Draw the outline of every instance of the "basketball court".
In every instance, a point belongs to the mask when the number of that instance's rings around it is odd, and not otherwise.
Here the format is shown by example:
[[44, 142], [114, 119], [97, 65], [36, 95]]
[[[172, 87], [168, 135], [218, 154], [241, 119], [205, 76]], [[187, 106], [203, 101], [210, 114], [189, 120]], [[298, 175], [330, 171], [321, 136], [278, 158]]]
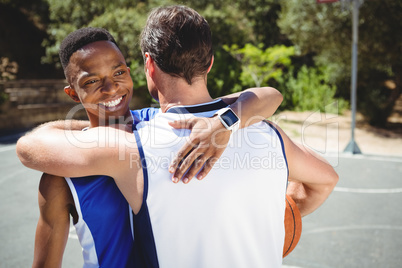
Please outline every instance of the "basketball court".
[[[339, 183], [326, 203], [315, 212], [303, 219], [303, 231], [300, 241], [295, 250], [285, 258], [283, 267], [318, 268], [363, 267], [367, 268], [388, 267], [401, 267], [402, 259], [402, 214], [400, 207], [402, 200], [402, 158], [343, 154], [339, 155], [328, 155], [327, 159], [333, 164], [340, 177]], [[0, 165], [3, 174], [0, 178], [0, 211], [2, 218], [0, 225], [0, 268], [30, 267], [32, 263], [35, 228], [38, 218], [37, 192], [40, 173], [23, 167], [16, 156], [14, 143], [0, 144]], [[63, 267], [82, 267], [82, 259], [80, 247], [72, 226], [63, 262]]]
[[325, 204], [312, 214], [303, 218], [303, 232], [299, 243], [295, 249], [284, 261], [284, 267], [325, 268], [334, 267], [401, 267], [402, 259], [401, 251], [402, 245], [402, 213], [399, 205], [402, 200], [402, 158], [392, 158], [357, 155], [342, 155], [338, 157], [326, 157], [331, 162], [338, 162], [335, 168], [339, 175], [340, 179], [334, 191]]

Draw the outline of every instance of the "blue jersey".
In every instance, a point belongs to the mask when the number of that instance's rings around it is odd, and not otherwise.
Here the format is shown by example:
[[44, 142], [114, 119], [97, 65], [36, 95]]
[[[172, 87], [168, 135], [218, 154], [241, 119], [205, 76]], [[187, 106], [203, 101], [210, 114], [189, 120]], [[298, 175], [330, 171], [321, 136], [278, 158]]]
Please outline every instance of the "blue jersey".
[[154, 118], [155, 115], [160, 112], [160, 109], [156, 108], [142, 108], [144, 109], [136, 110], [131, 110], [131, 112], [133, 119], [133, 128], [139, 123], [143, 121], [148, 121]]
[[[72, 194], [78, 215], [78, 221], [75, 226], [78, 237], [83, 250], [84, 264], [84, 268], [95, 267], [136, 267], [133, 253], [134, 247], [133, 232], [132, 211], [124, 197], [119, 190], [112, 177], [105, 176], [87, 176], [89, 177], [71, 178], [65, 178], [68, 184]], [[134, 123], [133, 127], [141, 121], [152, 119], [160, 109], [146, 108], [144, 109], [131, 111]]]

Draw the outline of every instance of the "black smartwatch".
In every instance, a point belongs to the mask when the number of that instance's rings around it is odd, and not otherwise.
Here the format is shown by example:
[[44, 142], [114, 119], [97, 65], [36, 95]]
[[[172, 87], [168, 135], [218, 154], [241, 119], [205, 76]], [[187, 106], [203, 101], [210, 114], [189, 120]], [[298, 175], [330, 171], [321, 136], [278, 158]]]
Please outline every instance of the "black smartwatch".
[[226, 129], [230, 130], [233, 132], [238, 130], [240, 123], [240, 118], [234, 113], [232, 109], [227, 107], [228, 108], [223, 108], [219, 110], [215, 113], [222, 123]]

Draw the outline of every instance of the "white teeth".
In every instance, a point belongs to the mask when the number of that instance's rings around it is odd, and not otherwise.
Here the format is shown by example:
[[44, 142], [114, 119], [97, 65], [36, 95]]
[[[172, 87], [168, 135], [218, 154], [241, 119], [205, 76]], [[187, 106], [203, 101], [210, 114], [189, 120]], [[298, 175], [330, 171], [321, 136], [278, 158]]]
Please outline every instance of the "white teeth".
[[111, 108], [109, 107], [114, 107], [116, 106], [122, 101], [123, 97], [123, 96], [119, 98], [118, 99], [107, 102], [102, 102], [101, 104], [105, 106]]

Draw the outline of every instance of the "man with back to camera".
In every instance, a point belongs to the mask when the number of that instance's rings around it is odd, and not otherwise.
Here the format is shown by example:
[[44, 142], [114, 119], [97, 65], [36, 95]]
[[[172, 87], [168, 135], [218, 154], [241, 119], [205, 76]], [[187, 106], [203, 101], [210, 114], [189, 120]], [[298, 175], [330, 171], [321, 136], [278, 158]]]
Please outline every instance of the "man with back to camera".
[[[117, 187], [113, 179], [107, 176], [92, 176], [76, 178], [65, 178], [48, 174], [43, 174], [39, 186], [39, 200], [40, 214], [36, 234], [33, 267], [60, 267], [67, 240], [71, 215], [81, 245], [83, 249], [84, 267], [134, 267], [132, 224], [130, 220], [131, 213], [127, 202]], [[105, 29], [88, 27], [75, 31], [65, 38], [60, 48], [60, 56], [67, 80], [71, 84], [65, 88], [65, 92], [75, 101], [83, 103], [89, 118], [89, 122], [82, 122], [82, 127], [88, 125], [93, 128], [118, 122], [124, 124], [136, 124], [143, 120], [149, 120], [160, 110], [149, 108], [140, 110], [130, 111], [128, 106], [132, 95], [132, 81], [124, 59], [113, 37]], [[256, 112], [256, 107], [264, 106], [261, 116], [272, 114], [281, 102], [281, 97], [276, 90], [270, 88], [262, 89], [249, 89], [260, 97], [261, 101], [240, 97], [239, 101]], [[81, 61], [79, 66], [69, 66], [70, 57], [77, 51], [81, 50], [85, 47], [89, 51], [98, 49], [99, 55], [90, 55]], [[97, 74], [98, 78], [92, 77], [83, 85], [76, 84], [74, 68], [78, 70], [84, 70], [88, 73]], [[105, 86], [99, 91], [87, 86], [96, 83], [96, 79], [112, 79], [118, 86], [113, 89], [109, 89]], [[222, 99], [229, 103], [233, 102], [241, 94], [233, 94]], [[105, 49], [97, 46], [98, 42], [110, 43]], [[213, 128], [219, 130], [224, 127], [218, 122]], [[107, 58], [111, 54], [112, 62]], [[203, 138], [209, 140], [209, 135]]]
[[[117, 129], [122, 126], [94, 128], [84, 132], [74, 132], [74, 137], [83, 144], [95, 140], [110, 145], [103, 148], [98, 147], [87, 149], [71, 145], [59, 128], [42, 128], [18, 141], [17, 151], [22, 162], [29, 167], [54, 174], [66, 176], [89, 175], [99, 172], [113, 177], [134, 211], [136, 254], [143, 267], [281, 267], [284, 233], [284, 218], [286, 185], [288, 180], [306, 195], [300, 195], [295, 191], [289, 192], [303, 198], [295, 199], [303, 216], [309, 214], [322, 204], [335, 186], [338, 176], [328, 163], [308, 150], [293, 143], [281, 129], [267, 122], [260, 122], [236, 132], [236, 125], [241, 124], [232, 111], [225, 108], [225, 104], [210, 97], [206, 85], [206, 78], [213, 61], [210, 30], [206, 21], [192, 9], [180, 6], [155, 9], [149, 17], [141, 38], [141, 46], [144, 57], [148, 86], [151, 95], [160, 102], [162, 113], [158, 113], [151, 121], [138, 123], [133, 136], [130, 129]], [[170, 158], [170, 152], [179, 149], [190, 132], [171, 129], [169, 120], [213, 115], [221, 119], [228, 129], [234, 129], [228, 146], [205, 180], [188, 184], [172, 184], [168, 168], [159, 166], [162, 161]], [[61, 161], [54, 150], [56, 143], [60, 150], [67, 152], [67, 157]], [[111, 140], [118, 141], [117, 147]], [[123, 155], [126, 160], [119, 160]], [[79, 156], [74, 159], [68, 156]]]

